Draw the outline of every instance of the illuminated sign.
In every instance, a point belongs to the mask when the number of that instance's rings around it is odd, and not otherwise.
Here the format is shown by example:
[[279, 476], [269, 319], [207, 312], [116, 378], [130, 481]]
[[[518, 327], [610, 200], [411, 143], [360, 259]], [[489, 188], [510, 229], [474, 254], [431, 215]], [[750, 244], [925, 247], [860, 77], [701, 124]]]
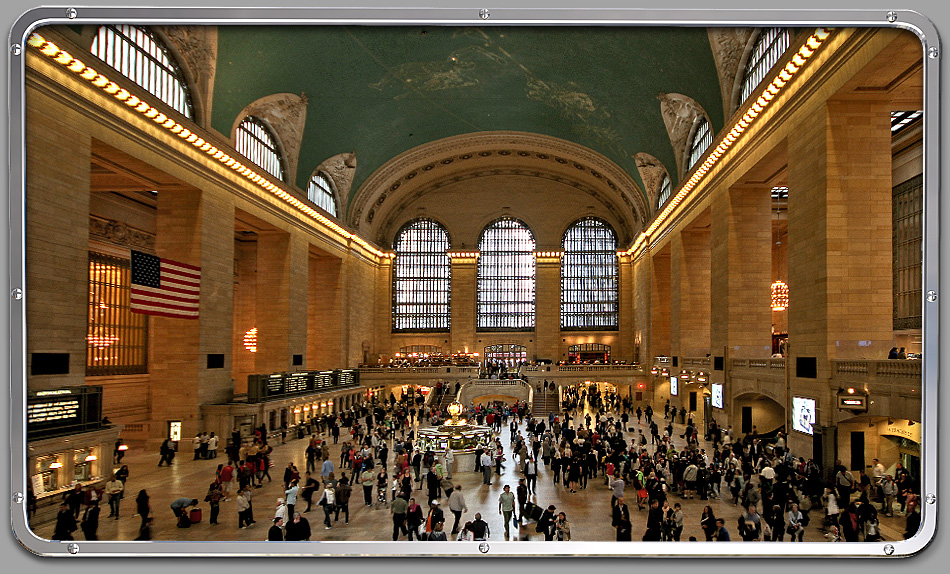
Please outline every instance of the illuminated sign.
[[848, 393], [850, 394], [838, 394], [838, 409], [855, 410], [860, 410], [867, 411], [868, 407], [868, 399], [866, 395], [858, 395]]
[[35, 403], [28, 405], [27, 412], [27, 423], [31, 424], [65, 420], [78, 418], [79, 414], [80, 403], [78, 399], [70, 399], [53, 402]]
[[678, 377], [670, 377], [670, 392], [671, 396], [678, 396]]
[[723, 385], [714, 383], [711, 386], [711, 395], [712, 393], [711, 402], [712, 406], [720, 409], [724, 408], [723, 403]]
[[793, 396], [792, 401], [792, 429], [806, 434], [813, 435], [813, 426], [816, 421], [816, 400], [808, 398]]

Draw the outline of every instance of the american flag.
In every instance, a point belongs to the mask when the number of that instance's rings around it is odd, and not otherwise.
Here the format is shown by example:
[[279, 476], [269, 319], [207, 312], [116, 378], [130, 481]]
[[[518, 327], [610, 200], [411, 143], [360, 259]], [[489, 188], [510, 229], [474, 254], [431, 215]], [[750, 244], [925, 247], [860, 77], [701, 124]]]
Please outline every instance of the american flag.
[[133, 250], [131, 254], [131, 288], [130, 307], [132, 312], [168, 317], [197, 319], [199, 310], [200, 268]]

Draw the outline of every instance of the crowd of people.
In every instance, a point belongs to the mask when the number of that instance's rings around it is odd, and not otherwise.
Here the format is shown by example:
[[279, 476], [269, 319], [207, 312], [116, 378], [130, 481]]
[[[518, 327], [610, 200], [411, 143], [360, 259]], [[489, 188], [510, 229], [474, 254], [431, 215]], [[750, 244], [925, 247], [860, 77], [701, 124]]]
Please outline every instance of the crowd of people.
[[[568, 517], [553, 504], [537, 504], [538, 478], [543, 475], [560, 493], [554, 503], [590, 487], [610, 490], [610, 503], [604, 510], [619, 540], [631, 540], [635, 524], [644, 532], [642, 540], [680, 541], [687, 520], [698, 524], [706, 540], [802, 540], [810, 521], [820, 521], [820, 531], [829, 541], [880, 541], [879, 515], [894, 516], [897, 502], [905, 518], [905, 537], [913, 536], [919, 525], [919, 486], [900, 464], [890, 476], [876, 459], [870, 476], [861, 471], [855, 476], [839, 463], [827, 474], [814, 461], [792, 456], [780, 432], [773, 442], [758, 436], [756, 429], [740, 438], [712, 421], [702, 436], [713, 448], [701, 447], [699, 427], [689, 414], [667, 404], [661, 420], [650, 406], [635, 408], [614, 393], [566, 387], [560, 412], [534, 417], [526, 403], [469, 405], [462, 416], [493, 429], [492, 439], [476, 447], [473, 467], [455, 471], [481, 473], [483, 486], [504, 479], [506, 464], [516, 465], [517, 484], [505, 484], [496, 508], [504, 521], [504, 538], [510, 539], [513, 525], [520, 540], [535, 533], [549, 541], [572, 539]], [[390, 510], [393, 540], [487, 540], [492, 534], [483, 514], [496, 509], [481, 507], [471, 514], [461, 485], [453, 481], [454, 452], [421, 449], [415, 440], [416, 423], [437, 420], [445, 414], [429, 406], [418, 406], [410, 394], [308, 419], [302, 426], [310, 436], [299, 460], [306, 461], [302, 472], [291, 460], [279, 476], [271, 477], [272, 439], [286, 440], [286, 428], [271, 433], [262, 425], [247, 439], [234, 429], [202, 500], [210, 505], [210, 524], [218, 526], [221, 503], [235, 501], [238, 529], [256, 525], [254, 514], [266, 513], [269, 540], [309, 540], [312, 534], [307, 515], [315, 504], [321, 508], [326, 530], [349, 523], [351, 502]], [[117, 520], [129, 469], [125, 465], [101, 488], [79, 486], [64, 495], [52, 538], [70, 541], [78, 528], [88, 540], [96, 539], [100, 502], [106, 501]], [[700, 516], [689, 516], [680, 500], [725, 500], [737, 509], [731, 518], [716, 516], [711, 505], [705, 505]], [[253, 493], [264, 486], [264, 480], [284, 483], [274, 509], [257, 510]], [[141, 522], [138, 539], [150, 539], [153, 519], [146, 490], [140, 490], [134, 503]], [[191, 511], [199, 505], [199, 498], [181, 497], [172, 502], [171, 509], [179, 527], [189, 528]], [[215, 443], [199, 434], [195, 440], [195, 460], [215, 459]], [[162, 443], [159, 466], [172, 464], [174, 448]], [[682, 433], [674, 433], [673, 419], [680, 414]], [[339, 459], [331, 456], [330, 443], [339, 446]], [[506, 426], [511, 440], [505, 445], [501, 437]]]

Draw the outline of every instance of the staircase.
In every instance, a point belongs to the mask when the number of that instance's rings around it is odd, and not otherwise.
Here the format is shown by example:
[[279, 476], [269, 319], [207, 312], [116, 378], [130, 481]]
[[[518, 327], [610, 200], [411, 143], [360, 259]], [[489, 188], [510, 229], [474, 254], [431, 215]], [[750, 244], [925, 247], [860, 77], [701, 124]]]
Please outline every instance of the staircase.
[[535, 392], [533, 396], [533, 403], [531, 409], [532, 416], [536, 418], [546, 418], [550, 412], [554, 412], [556, 415], [560, 413], [560, 406], [557, 392]]

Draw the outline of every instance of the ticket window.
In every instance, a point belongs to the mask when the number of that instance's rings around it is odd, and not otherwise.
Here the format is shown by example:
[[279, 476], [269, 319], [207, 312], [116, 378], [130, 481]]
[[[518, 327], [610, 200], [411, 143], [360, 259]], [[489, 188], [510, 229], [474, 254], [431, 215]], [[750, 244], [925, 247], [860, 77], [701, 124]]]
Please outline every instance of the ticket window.
[[95, 453], [93, 448], [88, 448], [74, 451], [73, 462], [73, 477], [75, 481], [90, 481], [94, 476], [95, 463], [98, 457]]
[[34, 494], [39, 494], [43, 492], [51, 492], [59, 489], [62, 482], [60, 474], [64, 465], [59, 455], [52, 456], [38, 457], [36, 465], [36, 472], [33, 477]]

